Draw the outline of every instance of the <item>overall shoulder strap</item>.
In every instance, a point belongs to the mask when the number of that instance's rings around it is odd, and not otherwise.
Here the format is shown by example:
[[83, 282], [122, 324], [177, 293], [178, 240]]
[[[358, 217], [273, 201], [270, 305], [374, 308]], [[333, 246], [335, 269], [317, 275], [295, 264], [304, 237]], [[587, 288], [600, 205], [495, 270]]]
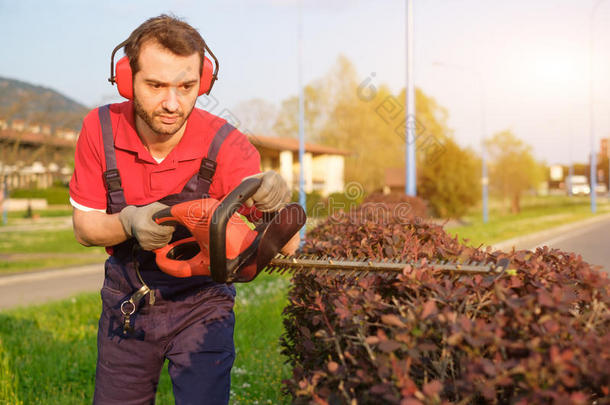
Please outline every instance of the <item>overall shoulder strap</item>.
[[217, 166], [216, 158], [224, 141], [235, 128], [234, 126], [227, 122], [216, 132], [208, 150], [207, 156], [202, 159], [198, 175], [198, 182], [197, 191], [207, 195]]
[[103, 141], [106, 166], [106, 170], [103, 174], [104, 182], [106, 187], [107, 199], [107, 213], [118, 213], [127, 205], [125, 199], [120, 176], [117, 166], [112, 125], [111, 123], [109, 105], [105, 105], [98, 109], [98, 113], [101, 126]]

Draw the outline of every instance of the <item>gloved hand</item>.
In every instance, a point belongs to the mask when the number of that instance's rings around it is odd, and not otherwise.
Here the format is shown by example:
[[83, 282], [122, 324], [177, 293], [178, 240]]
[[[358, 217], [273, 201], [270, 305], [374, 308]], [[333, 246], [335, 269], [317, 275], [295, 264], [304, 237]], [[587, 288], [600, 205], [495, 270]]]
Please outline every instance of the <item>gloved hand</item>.
[[286, 205], [286, 203], [290, 201], [290, 191], [285, 181], [279, 174], [274, 171], [267, 171], [245, 178], [258, 178], [262, 179], [260, 186], [254, 195], [246, 202], [246, 206], [252, 206], [253, 203], [256, 207], [256, 208], [263, 212], [273, 212], [277, 211]]
[[125, 231], [128, 236], [136, 238], [141, 246], [144, 250], [153, 250], [164, 246], [171, 241], [172, 234], [175, 230], [175, 226], [158, 225], [152, 218], [153, 214], [167, 207], [166, 205], [156, 202], [144, 206], [138, 207], [131, 205], [124, 208], [119, 214], [119, 218]]

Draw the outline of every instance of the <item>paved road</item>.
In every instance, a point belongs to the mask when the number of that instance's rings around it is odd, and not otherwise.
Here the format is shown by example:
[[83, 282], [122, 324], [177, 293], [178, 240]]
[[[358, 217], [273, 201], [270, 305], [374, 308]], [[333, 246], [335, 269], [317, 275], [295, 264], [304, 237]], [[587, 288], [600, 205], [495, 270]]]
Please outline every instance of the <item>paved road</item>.
[[81, 292], [94, 291], [101, 289], [103, 282], [103, 263], [98, 264], [55, 270], [50, 270], [16, 275], [4, 276], [0, 277], [0, 311], [10, 308], [62, 299]]
[[72, 228], [72, 217], [48, 217], [46, 218], [31, 219], [25, 220], [24, 219], [18, 220], [14, 220], [15, 224], [0, 227], [0, 233], [17, 232], [25, 231], [30, 232], [41, 230], [49, 230], [70, 229]]
[[516, 243], [505, 243], [495, 246], [507, 250], [511, 246], [515, 246], [516, 249], [534, 249], [537, 247], [546, 245], [550, 247], [557, 248], [565, 251], [574, 252], [581, 254], [584, 260], [591, 264], [602, 266], [605, 271], [610, 273], [610, 216], [604, 215], [605, 216], [578, 224], [571, 224], [556, 228], [555, 232], [544, 232], [536, 236], [523, 238], [513, 241]]

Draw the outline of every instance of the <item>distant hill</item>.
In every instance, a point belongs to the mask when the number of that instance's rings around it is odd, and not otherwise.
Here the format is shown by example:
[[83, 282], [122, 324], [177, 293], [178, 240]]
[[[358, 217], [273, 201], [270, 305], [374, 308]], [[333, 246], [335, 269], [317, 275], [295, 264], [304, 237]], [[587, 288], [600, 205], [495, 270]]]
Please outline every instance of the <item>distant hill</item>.
[[17, 80], [0, 77], [0, 118], [10, 121], [14, 119], [23, 119], [29, 124], [48, 124], [54, 129], [62, 128], [79, 130], [83, 119], [89, 108], [52, 89]]

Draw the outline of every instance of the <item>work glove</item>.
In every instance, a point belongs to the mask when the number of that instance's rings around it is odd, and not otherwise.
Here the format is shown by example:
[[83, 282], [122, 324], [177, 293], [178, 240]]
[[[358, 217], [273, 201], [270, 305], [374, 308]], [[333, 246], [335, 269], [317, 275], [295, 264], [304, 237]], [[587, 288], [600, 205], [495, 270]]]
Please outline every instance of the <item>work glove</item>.
[[130, 237], [135, 237], [143, 250], [152, 250], [160, 248], [168, 244], [175, 230], [175, 226], [158, 225], [152, 218], [153, 214], [167, 207], [166, 205], [156, 202], [140, 207], [130, 205], [124, 208], [119, 214], [119, 219], [126, 233]]
[[285, 206], [290, 200], [291, 193], [285, 181], [279, 174], [274, 171], [268, 171], [247, 177], [243, 180], [250, 178], [259, 178], [262, 180], [260, 186], [253, 196], [246, 201], [245, 205], [250, 206], [255, 205], [257, 209], [263, 212], [274, 212], [279, 210]]

